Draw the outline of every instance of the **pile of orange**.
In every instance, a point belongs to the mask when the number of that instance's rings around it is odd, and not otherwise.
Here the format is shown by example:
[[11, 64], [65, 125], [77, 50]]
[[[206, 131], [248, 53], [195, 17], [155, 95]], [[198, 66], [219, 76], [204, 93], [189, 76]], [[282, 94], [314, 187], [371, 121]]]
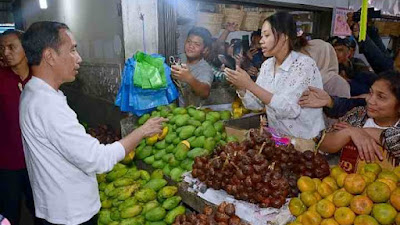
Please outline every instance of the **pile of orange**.
[[292, 214], [298, 218], [289, 225], [353, 225], [376, 225], [381, 224], [386, 225], [400, 225], [400, 189], [399, 185], [400, 177], [400, 167], [396, 167], [393, 171], [383, 170], [378, 163], [366, 164], [359, 173], [347, 174], [340, 167], [336, 166], [331, 169], [331, 174], [322, 180], [303, 176], [299, 178], [297, 185], [302, 194], [297, 198], [292, 198], [289, 204], [289, 209]]

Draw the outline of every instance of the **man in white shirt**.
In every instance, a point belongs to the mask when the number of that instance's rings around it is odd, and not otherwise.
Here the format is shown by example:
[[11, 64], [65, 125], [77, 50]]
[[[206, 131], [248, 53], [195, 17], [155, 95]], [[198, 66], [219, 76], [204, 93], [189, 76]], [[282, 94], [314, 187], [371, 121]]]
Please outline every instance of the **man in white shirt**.
[[76, 42], [67, 25], [62, 23], [45, 21], [32, 24], [25, 34], [22, 41], [33, 77], [26, 85], [20, 100], [20, 124], [23, 137], [25, 157], [34, 197], [36, 216], [45, 220], [44, 224], [64, 224], [68, 225], [85, 224], [97, 224], [95, 216], [100, 208], [100, 203], [96, 175], [111, 170], [113, 166], [135, 148], [142, 139], [161, 132], [164, 119], [160, 118], [153, 118], [121, 140], [109, 145], [103, 145], [96, 139], [87, 134], [83, 126], [79, 124], [76, 114], [67, 104], [66, 97], [59, 89], [60, 85], [74, 80], [82, 60], [76, 49]]

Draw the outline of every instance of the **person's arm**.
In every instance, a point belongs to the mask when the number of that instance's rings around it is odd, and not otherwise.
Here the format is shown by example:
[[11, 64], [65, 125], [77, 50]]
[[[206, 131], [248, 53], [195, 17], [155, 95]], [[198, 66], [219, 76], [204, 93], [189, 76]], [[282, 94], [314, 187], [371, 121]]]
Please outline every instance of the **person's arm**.
[[235, 23], [231, 23], [229, 22], [225, 25], [225, 29], [224, 30], [218, 39], [219, 42], [225, 42], [225, 41], [231, 32], [233, 32], [237, 30], [235, 29], [239, 26]]
[[[210, 93], [211, 85], [207, 83], [202, 82], [194, 77], [187, 66], [187, 65], [183, 64], [180, 66], [175, 65], [171, 66], [171, 73], [174, 78], [180, 81], [187, 83], [192, 89], [196, 95], [202, 97], [202, 98], [206, 98], [208, 97]], [[211, 77], [211, 82], [212, 84], [213, 74], [211, 68], [208, 70], [207, 68], [207, 71], [203, 71], [206, 75], [207, 77]]]

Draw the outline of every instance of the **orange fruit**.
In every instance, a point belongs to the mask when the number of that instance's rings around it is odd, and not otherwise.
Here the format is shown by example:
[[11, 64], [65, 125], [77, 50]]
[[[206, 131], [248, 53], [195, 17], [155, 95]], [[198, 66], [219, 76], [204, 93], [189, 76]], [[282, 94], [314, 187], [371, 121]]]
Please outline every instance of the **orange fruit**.
[[396, 166], [394, 170], [393, 171], [399, 178], [400, 176], [400, 166]]
[[397, 215], [397, 211], [391, 205], [387, 203], [382, 203], [378, 204], [375, 204], [373, 207], [372, 211], [372, 215], [380, 224], [387, 225], [394, 223]]
[[323, 198], [321, 196], [318, 192], [314, 192], [314, 196], [316, 197], [317, 201], [319, 201]]
[[328, 218], [330, 219], [323, 219], [321, 223], [321, 225], [340, 225], [332, 218]]
[[377, 163], [368, 163], [370, 164], [366, 164], [363, 169], [364, 173], [369, 172], [371, 172], [377, 175], [382, 171], [382, 170], [381, 166]]
[[375, 181], [377, 176], [375, 173], [371, 172], [366, 172], [362, 175], [365, 180], [367, 184], [371, 183]]
[[315, 190], [317, 190], [318, 185], [322, 183], [322, 181], [321, 180], [317, 178], [313, 178], [312, 180], [314, 181], [315, 185]]
[[377, 181], [375, 181], [367, 187], [367, 194], [370, 199], [375, 203], [380, 203], [385, 202], [388, 200], [389, 200], [391, 192], [389, 186], [384, 183]]
[[354, 221], [354, 225], [379, 225], [375, 218], [372, 217], [368, 215], [360, 215], [356, 217]]
[[320, 194], [322, 198], [324, 198], [333, 193], [333, 191], [330, 185], [325, 182], [322, 182], [322, 183], [318, 185], [317, 190], [319, 194]]
[[307, 209], [307, 208], [302, 201], [298, 198], [292, 198], [289, 203], [289, 209], [292, 215], [297, 216], [298, 216], [304, 213]]
[[353, 197], [353, 198], [350, 204], [350, 207], [353, 212], [360, 215], [366, 215], [370, 214], [371, 211], [373, 206], [373, 202], [367, 197], [365, 196], [360, 195]]
[[330, 176], [334, 178], [335, 179], [337, 179], [337, 176], [342, 173], [346, 173], [342, 168], [338, 166], [335, 166], [331, 168], [331, 171]]
[[390, 202], [393, 207], [398, 211], [400, 211], [400, 188], [396, 188], [391, 194], [390, 198]]
[[330, 195], [324, 198], [327, 200], [333, 202], [333, 198], [334, 194], [330, 194]]
[[292, 222], [291, 222], [287, 225], [304, 225], [300, 222], [294, 221]]
[[318, 225], [320, 224], [322, 220], [320, 215], [317, 213], [313, 211], [308, 211], [303, 214], [302, 222], [303, 224], [312, 225]]
[[381, 172], [378, 176], [378, 178], [385, 178], [391, 180], [392, 180], [397, 184], [399, 182], [399, 178], [393, 171], [389, 171], [385, 170]]
[[334, 216], [335, 220], [341, 225], [352, 225], [354, 221], [356, 216], [355, 215], [353, 211], [351, 211], [351, 209], [347, 207], [340, 207], [335, 211]]
[[317, 203], [318, 201], [318, 200], [314, 194], [314, 192], [306, 191], [308, 192], [304, 192], [300, 194], [300, 198], [302, 202], [303, 202], [305, 206], [309, 207]]
[[308, 212], [309, 211], [317, 212], [318, 213], [316, 208], [317, 204], [314, 204], [308, 208]]
[[298, 179], [297, 184], [297, 185], [300, 191], [303, 192], [312, 192], [316, 190], [315, 184], [313, 180], [309, 177], [306, 176], [302, 176]]
[[398, 213], [395, 219], [395, 221], [396, 225], [400, 225], [400, 213]]
[[295, 221], [298, 222], [302, 223], [303, 215], [303, 214], [299, 216], [298, 216]]
[[366, 183], [363, 177], [359, 174], [349, 174], [345, 179], [344, 184], [345, 190], [352, 194], [360, 194], [364, 191], [366, 184]]
[[337, 183], [336, 182], [334, 178], [327, 176], [329, 177], [326, 177], [321, 181], [327, 183], [332, 189], [334, 191], [338, 189]]
[[342, 173], [338, 175], [336, 179], [336, 181], [339, 187], [343, 187], [344, 185], [345, 178], [346, 178], [348, 174], [346, 173]]
[[378, 179], [377, 180], [377, 181], [382, 182], [386, 184], [387, 184], [391, 191], [392, 193], [397, 187], [396, 183], [392, 180], [385, 178], [380, 178]]
[[334, 203], [336, 207], [344, 207], [349, 206], [351, 201], [353, 197], [351, 194], [344, 190], [340, 190], [336, 192], [333, 197], [333, 203]]
[[329, 218], [333, 216], [336, 209], [335, 205], [331, 202], [328, 200], [324, 199], [320, 201], [316, 204], [316, 211], [324, 218]]

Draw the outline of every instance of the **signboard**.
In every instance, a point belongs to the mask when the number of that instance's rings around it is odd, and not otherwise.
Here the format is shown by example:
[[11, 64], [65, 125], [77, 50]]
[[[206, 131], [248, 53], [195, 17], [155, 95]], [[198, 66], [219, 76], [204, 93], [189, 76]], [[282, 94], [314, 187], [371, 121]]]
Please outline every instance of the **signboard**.
[[331, 31], [331, 35], [334, 36], [350, 36], [351, 34], [351, 30], [347, 23], [347, 14], [348, 12], [352, 12], [353, 11], [345, 8], [335, 8], [333, 11], [332, 22]]

